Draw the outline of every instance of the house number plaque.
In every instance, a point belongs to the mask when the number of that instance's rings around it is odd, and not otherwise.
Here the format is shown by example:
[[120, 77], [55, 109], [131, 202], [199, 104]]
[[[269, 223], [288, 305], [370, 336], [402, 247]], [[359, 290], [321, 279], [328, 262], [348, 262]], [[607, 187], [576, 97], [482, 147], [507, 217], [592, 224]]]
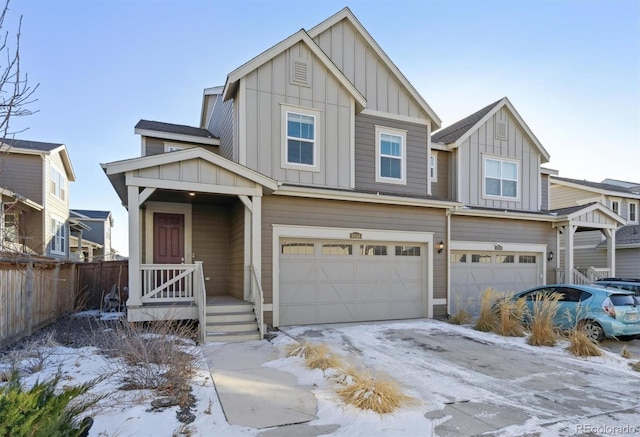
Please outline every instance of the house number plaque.
[[362, 239], [362, 234], [358, 232], [354, 232], [350, 233], [350, 239]]

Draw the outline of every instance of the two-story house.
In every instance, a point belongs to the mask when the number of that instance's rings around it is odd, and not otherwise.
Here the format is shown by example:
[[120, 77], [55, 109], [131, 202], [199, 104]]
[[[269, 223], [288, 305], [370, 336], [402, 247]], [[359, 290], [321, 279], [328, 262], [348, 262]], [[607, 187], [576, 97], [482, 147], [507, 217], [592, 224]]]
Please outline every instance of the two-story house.
[[12, 139], [2, 139], [0, 145], [0, 190], [2, 194], [2, 205], [0, 211], [2, 215], [2, 248], [6, 251], [28, 253], [63, 259], [69, 258], [69, 239], [71, 228], [77, 226], [69, 221], [69, 183], [76, 179], [65, 144]]
[[[612, 179], [606, 179], [601, 182], [564, 178], [557, 176], [551, 176], [551, 203], [553, 208], [581, 205], [591, 202], [597, 202], [606, 206], [613, 212], [621, 217], [625, 224], [616, 231], [615, 238], [615, 272], [617, 276], [635, 278], [640, 277], [640, 183], [629, 182]], [[586, 274], [593, 273], [608, 276], [606, 253], [606, 236], [598, 231], [584, 233], [576, 237], [575, 256], [575, 265]]]
[[[569, 248], [578, 226], [618, 227], [617, 216], [598, 203], [556, 211], [548, 211], [549, 171], [540, 168], [550, 157], [506, 97], [441, 131], [441, 120], [347, 7], [311, 29], [301, 30], [229, 73], [224, 86], [205, 89], [199, 127], [141, 120], [134, 131], [141, 136], [141, 157], [102, 165], [128, 211], [130, 243], [128, 319], [199, 318], [209, 336], [246, 328], [238, 321], [214, 316], [224, 310], [218, 305], [235, 300], [252, 305], [261, 333], [265, 322], [273, 326], [443, 316], [455, 310], [455, 301], [475, 303], [486, 286], [512, 291], [555, 280], [558, 264], [550, 263], [562, 239]], [[241, 312], [242, 306], [228, 306], [230, 312]], [[572, 269], [571, 251], [565, 260]]]
[[[109, 261], [115, 259], [116, 253], [111, 244], [111, 236], [113, 224], [113, 217], [110, 211], [72, 209], [69, 214], [74, 220], [85, 225], [87, 229], [83, 231], [81, 235], [75, 237], [78, 241], [75, 246], [72, 244], [72, 251], [76, 251], [78, 258], [88, 261]], [[80, 250], [75, 250], [79, 247]]]

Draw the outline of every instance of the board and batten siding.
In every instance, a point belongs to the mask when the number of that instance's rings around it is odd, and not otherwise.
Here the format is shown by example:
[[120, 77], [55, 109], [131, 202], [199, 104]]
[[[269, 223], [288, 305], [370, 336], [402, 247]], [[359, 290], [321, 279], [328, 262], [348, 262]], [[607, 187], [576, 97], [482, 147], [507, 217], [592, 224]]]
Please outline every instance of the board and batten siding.
[[43, 173], [42, 169], [43, 163], [42, 157], [38, 155], [24, 155], [20, 154], [4, 153], [0, 159], [0, 180], [1, 186], [10, 190], [40, 204], [44, 202], [43, 193], [43, 180], [42, 182]]
[[236, 201], [231, 208], [231, 219], [229, 240], [229, 294], [239, 299], [243, 299], [244, 295], [244, 274], [245, 270], [244, 257], [244, 214], [245, 208], [240, 202]]
[[[357, 190], [385, 192], [397, 194], [405, 194], [417, 196], [427, 196], [428, 163], [427, 136], [427, 126], [368, 115], [358, 114], [355, 119], [355, 186]], [[376, 149], [378, 145], [375, 136], [375, 126], [397, 129], [406, 131], [406, 185], [376, 182]]]
[[202, 261], [203, 272], [206, 279], [205, 284], [207, 294], [212, 296], [228, 294], [229, 286], [229, 266], [230, 262], [228, 254], [231, 231], [229, 211], [224, 205], [213, 205], [193, 204], [192, 211], [192, 242], [193, 260]]
[[[245, 76], [246, 95], [246, 113], [239, 116], [246, 117], [246, 166], [279, 181], [318, 186], [349, 188], [351, 183], [351, 154], [350, 149], [352, 113], [350, 94], [315, 56], [304, 43], [299, 42]], [[295, 169], [282, 167], [282, 147], [286, 137], [286, 132], [282, 132], [283, 120], [282, 104], [319, 111], [319, 116], [316, 122], [316, 169]], [[310, 86], [297, 85], [290, 82], [292, 59], [304, 59], [310, 64]]]
[[[433, 242], [444, 240], [446, 233], [445, 209], [390, 205], [300, 198], [273, 195], [264, 197], [262, 213], [262, 283], [265, 295], [265, 302], [272, 303], [272, 250], [273, 224], [364, 229], [424, 232], [434, 232]], [[446, 258], [444, 254], [438, 254], [434, 248], [427, 248], [427, 256], [433, 259], [433, 299], [446, 298]]]
[[[45, 157], [46, 173], [46, 182], [44, 185], [46, 194], [45, 209], [46, 213], [45, 226], [45, 240], [47, 243], [47, 251], [49, 256], [54, 257], [68, 257], [69, 253], [69, 242], [70, 238], [69, 225], [69, 206], [70, 190], [68, 178], [59, 152], [55, 152]], [[65, 255], [51, 253], [52, 241], [52, 224], [51, 222], [54, 218], [65, 224], [65, 246], [64, 251]], [[65, 199], [60, 199], [51, 192], [51, 169], [53, 165], [65, 178]]]
[[237, 149], [237, 144], [233, 142], [235, 137], [234, 120], [234, 98], [224, 102], [219, 97], [213, 109], [213, 113], [210, 119], [207, 128], [213, 135], [219, 138], [220, 144], [220, 154], [224, 157], [230, 160], [237, 161], [238, 156]]
[[367, 100], [367, 109], [404, 116], [425, 119], [429, 119], [415, 100], [394, 75], [388, 67], [363, 38], [350, 22], [345, 19], [337, 23], [316, 36], [314, 40], [346, 77]]
[[587, 200], [602, 199], [601, 195], [588, 191], [566, 186], [554, 184], [551, 178], [550, 197], [551, 209], [556, 209], [575, 206], [584, 203], [588, 203]]
[[452, 152], [437, 151], [437, 182], [431, 181], [431, 193], [433, 197], [440, 199], [452, 200], [453, 198], [452, 194], [450, 191], [450, 170], [452, 167]]
[[[539, 210], [539, 182], [540, 154], [536, 148], [507, 109], [503, 107], [466, 139], [460, 146], [458, 156], [461, 174], [460, 201], [470, 205], [477, 206], [534, 211]], [[484, 195], [484, 157], [517, 161], [519, 174], [518, 195], [516, 200], [491, 198]], [[507, 141], [496, 138], [494, 128], [496, 124], [496, 119], [507, 122]]]
[[625, 248], [616, 250], [616, 271], [615, 273], [617, 277], [640, 278], [640, 248]]
[[549, 210], [550, 208], [549, 189], [550, 179], [549, 175], [545, 174], [541, 174], [541, 199], [540, 210]]

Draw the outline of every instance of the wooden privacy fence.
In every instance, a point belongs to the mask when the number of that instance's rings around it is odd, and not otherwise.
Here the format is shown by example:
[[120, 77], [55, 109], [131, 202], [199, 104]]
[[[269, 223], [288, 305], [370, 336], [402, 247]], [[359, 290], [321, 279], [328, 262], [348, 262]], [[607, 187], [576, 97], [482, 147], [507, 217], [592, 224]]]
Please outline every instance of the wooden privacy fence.
[[74, 310], [76, 293], [76, 263], [64, 263], [40, 260], [11, 261], [10, 262], [0, 261], [0, 347], [7, 345], [23, 337], [31, 335], [35, 330], [55, 321], [62, 316]]
[[80, 298], [85, 304], [87, 308], [96, 309], [101, 309], [104, 295], [108, 293], [115, 284], [119, 293], [121, 301], [125, 303], [128, 296], [126, 291], [128, 280], [128, 261], [106, 261], [83, 263], [77, 263], [77, 288]]

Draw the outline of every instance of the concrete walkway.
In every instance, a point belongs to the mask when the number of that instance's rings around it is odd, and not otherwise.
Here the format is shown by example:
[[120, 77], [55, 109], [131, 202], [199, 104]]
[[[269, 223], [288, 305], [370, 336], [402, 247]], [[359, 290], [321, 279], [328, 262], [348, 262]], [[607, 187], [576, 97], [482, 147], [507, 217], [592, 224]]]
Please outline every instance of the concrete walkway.
[[262, 366], [262, 364], [279, 358], [280, 351], [268, 341], [254, 341], [241, 343], [211, 343], [204, 346], [203, 350], [224, 412], [228, 423], [255, 428], [279, 427], [303, 423], [316, 419], [317, 401], [309, 387], [299, 386], [296, 378], [293, 374]]

